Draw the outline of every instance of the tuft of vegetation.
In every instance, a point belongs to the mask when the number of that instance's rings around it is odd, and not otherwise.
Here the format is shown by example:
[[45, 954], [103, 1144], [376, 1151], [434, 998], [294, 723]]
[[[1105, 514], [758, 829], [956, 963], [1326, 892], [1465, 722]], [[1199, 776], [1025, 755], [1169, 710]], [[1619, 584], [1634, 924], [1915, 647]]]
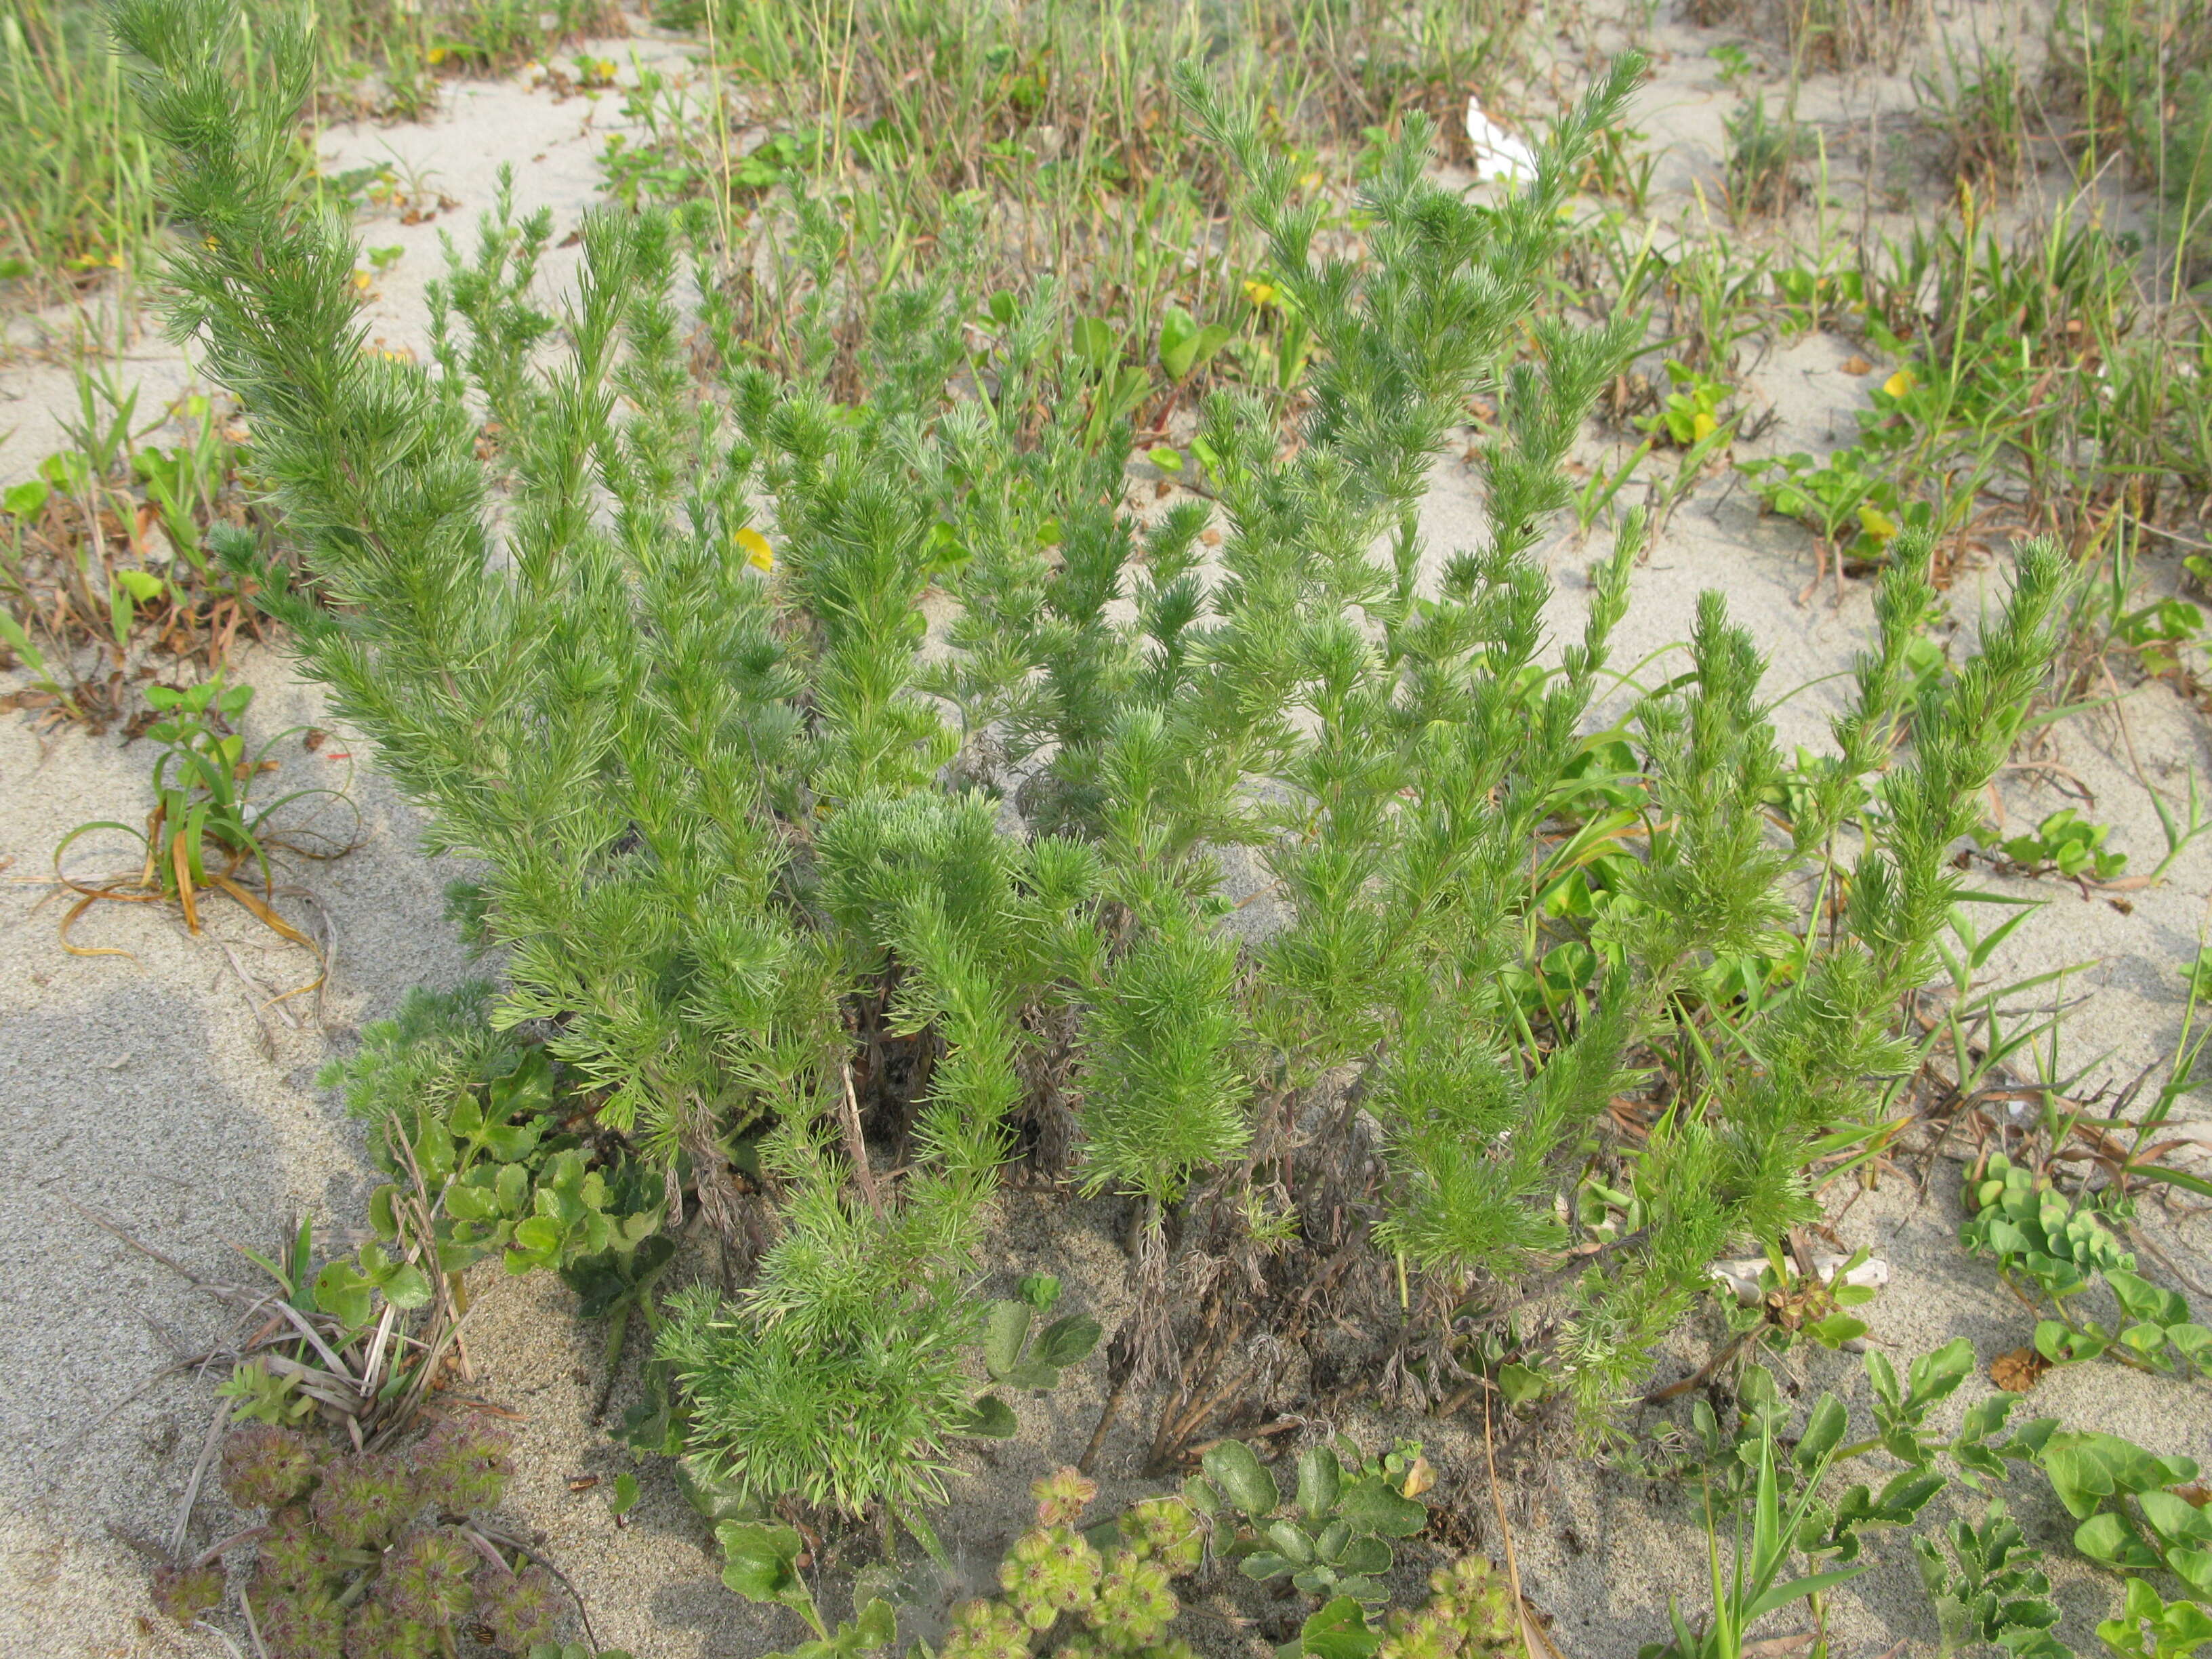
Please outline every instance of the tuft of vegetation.
[[[1637, 68], [1617, 66], [1557, 128], [1531, 184], [1478, 208], [1430, 179], [1426, 124], [1411, 119], [1369, 177], [1360, 263], [1316, 246], [1321, 206], [1251, 115], [1187, 78], [1190, 109], [1238, 176], [1278, 289], [1312, 333], [1311, 404], [1289, 453], [1259, 398], [1211, 397], [1191, 442], [1227, 532], [1210, 592], [1195, 577], [1206, 506], [1179, 503], [1140, 532], [1115, 507], [1131, 439], [1126, 368], [1049, 283], [1006, 301], [980, 353], [964, 333], [972, 245], [948, 245], [874, 309], [860, 401], [752, 365], [710, 263], [700, 282], [723, 381], [702, 397], [678, 360], [675, 289], [687, 239], [709, 227], [660, 212], [591, 219], [565, 368], [540, 371], [528, 275], [544, 228], [500, 215], [438, 291], [435, 372], [356, 350], [349, 238], [274, 180], [292, 113], [313, 82], [309, 40], [277, 30], [249, 87], [213, 0], [142, 0], [121, 14], [184, 222], [176, 322], [254, 412], [258, 459], [323, 603], [263, 586], [309, 667], [434, 819], [434, 845], [485, 861], [468, 908], [509, 963], [494, 1028], [544, 1021], [546, 1052], [592, 1121], [758, 1260], [739, 1300], [688, 1291], [659, 1349], [684, 1391], [693, 1457], [757, 1501], [788, 1494], [925, 1530], [964, 1401], [954, 1358], [999, 1168], [1016, 1157], [1129, 1200], [1138, 1313], [1117, 1339], [1116, 1393], [1169, 1380], [1158, 1455], [1197, 1432], [1200, 1382], [1260, 1328], [1296, 1331], [1307, 1303], [1286, 1292], [1346, 1243], [1346, 1210], [1396, 1267], [1404, 1388], [1431, 1400], [1456, 1387], [1455, 1322], [1571, 1243], [1551, 1203], [1559, 1170], [1636, 1067], [1681, 1091], [1628, 1176], [1646, 1219], [1639, 1237], [1568, 1286], [1548, 1344], [1516, 1359], [1595, 1437], [1727, 1242], [1771, 1237], [1810, 1213], [1805, 1171], [1818, 1136], [1871, 1133], [1872, 1078], [1906, 1070], [1888, 1012], [1927, 979], [1958, 883], [1949, 862], [2046, 671], [2069, 587], [2057, 550], [2029, 544], [2010, 603], [1957, 673], [1922, 686], [1906, 670], [1927, 605], [1929, 537], [1900, 536], [1856, 702], [1778, 841], [1761, 814], [1783, 778], [1751, 641], [1707, 595], [1686, 675], [1598, 738], [1585, 734], [1641, 529], [1632, 515], [1598, 574], [1586, 636], [1553, 672], [1535, 666], [1547, 585], [1532, 556], [1583, 417], [1633, 343], [1632, 319], [1583, 331], [1531, 314], [1566, 235], [1559, 210], [1595, 134], [1618, 118]], [[1483, 450], [1490, 525], [1426, 586], [1416, 514], [1430, 460], [1480, 388], [1509, 411]], [[509, 1250], [599, 1249], [585, 1177], [571, 1211], [549, 1173]], [[1247, 847], [1267, 876], [1281, 921], [1249, 941], [1224, 928], [1223, 858]], [[935, 585], [961, 602], [942, 657], [925, 665], [923, 597]], [[1200, 1255], [1224, 1264], [1179, 1322], [1168, 1288]], [[1811, 927], [1795, 883], [1849, 893], [1838, 927]], [[1848, 821], [1866, 835], [1848, 875], [1830, 851]], [[802, 369], [840, 356], [801, 319]], [[500, 428], [483, 459], [475, 395]], [[1497, 367], [1523, 327], [1534, 359]]]
[[402, 1659], [433, 1652], [450, 1653], [462, 1628], [496, 1652], [528, 1656], [551, 1641], [568, 1613], [568, 1591], [555, 1573], [480, 1517], [498, 1506], [513, 1469], [506, 1433], [472, 1417], [446, 1418], [404, 1453], [330, 1452], [294, 1429], [260, 1424], [233, 1430], [222, 1446], [221, 1483], [235, 1505], [266, 1517], [179, 1569], [165, 1569], [155, 1585], [157, 1605], [182, 1625], [221, 1603], [227, 1585], [221, 1553], [251, 1542], [255, 1563], [243, 1593], [257, 1649], [275, 1659], [319, 1659], [342, 1650], [351, 1659]]
[[[156, 177], [155, 148], [115, 52], [108, 12], [86, 0], [22, 0], [0, 19], [0, 295], [15, 281], [38, 299], [72, 296], [117, 275], [126, 286], [153, 269], [168, 207]], [[337, 0], [313, 9], [314, 82], [329, 112], [354, 118], [418, 119], [437, 107], [440, 81], [460, 73], [505, 70], [546, 55], [562, 40], [621, 27], [621, 11], [604, 0]], [[312, 152], [286, 167], [290, 177], [312, 173]], [[258, 63], [256, 34], [240, 37], [250, 62]]]
[[[2025, 1462], [2093, 1498], [2077, 1547], [2116, 1568], [2162, 1577], [2111, 1624], [2115, 1651], [2183, 1650], [2200, 1514], [2179, 1466], [2038, 1422], [2011, 1395], [1929, 1428], [1974, 1357], [1963, 1343], [1868, 1374], [1873, 1432], [1816, 1397], [1802, 1425], [1753, 1359], [1869, 1334], [1861, 1257], [1810, 1255], [1828, 1180], [1881, 1169], [1918, 1110], [1964, 1114], [2055, 1019], [2024, 1030], [1980, 976], [2016, 922], [1980, 934], [1962, 909], [1966, 845], [2069, 643], [2183, 684], [2200, 626], [2193, 605], [2136, 601], [2129, 541], [2209, 477], [2130, 249], [2063, 216], [2033, 238], [1951, 221], [1866, 252], [1691, 247], [1632, 229], [1652, 171], [1620, 123], [1640, 68], [1614, 64], [1535, 146], [1531, 176], [1477, 196], [1438, 182], [1470, 81], [1506, 49], [1509, 19], [1356, 18], [1355, 76], [1329, 17], [1262, 5], [1204, 76], [1215, 21], [1142, 8], [861, 7], [797, 21], [741, 0], [698, 13], [719, 61], [699, 82], [650, 76], [605, 160], [619, 207], [581, 225], [568, 303], [537, 288], [555, 226], [503, 190], [432, 291], [434, 349], [423, 366], [361, 349], [359, 248], [287, 157], [325, 80], [319, 39], [297, 25], [249, 33], [221, 0], [125, 0], [145, 131], [179, 224], [173, 325], [252, 414], [252, 476], [268, 510], [196, 519], [209, 580], [282, 621], [339, 718], [472, 861], [452, 908], [498, 980], [419, 994], [325, 1079], [372, 1127], [374, 1242], [271, 1268], [326, 1352], [266, 1342], [228, 1385], [258, 1437], [240, 1490], [300, 1503], [273, 1438], [337, 1411], [362, 1433], [303, 1512], [315, 1547], [367, 1555], [313, 1579], [387, 1647], [477, 1618], [510, 1646], [544, 1635], [509, 1562], [504, 1610], [471, 1604], [393, 1459], [465, 1311], [469, 1269], [550, 1267], [606, 1323], [605, 1410], [635, 1324], [651, 1346], [622, 1437], [677, 1461], [737, 1593], [791, 1610], [809, 1659], [899, 1647], [896, 1558], [951, 1501], [965, 1444], [1104, 1344], [1104, 1400], [1085, 1463], [1039, 1481], [1036, 1520], [943, 1652], [1188, 1653], [1174, 1633], [1184, 1580], [1273, 1587], [1284, 1654], [1394, 1659], [1522, 1645], [1522, 1610], [1485, 1564], [1443, 1564], [1426, 1607], [1383, 1611], [1431, 1518], [1419, 1447], [1297, 1449], [1287, 1487], [1249, 1443], [1225, 1438], [1304, 1364], [1297, 1411], [1330, 1419], [1376, 1386], [1448, 1413], [1480, 1399], [1520, 1435], [1620, 1451], [1626, 1407], [1705, 1389], [1689, 1411], [1711, 1534], [1709, 1602], [1648, 1653], [1735, 1659], [1767, 1615], [1871, 1566], [1866, 1539], [1920, 1525], [1954, 1480], [1978, 1495]], [[1784, 756], [1764, 660], [1722, 598], [1701, 599], [1680, 672], [1651, 685], [1614, 667], [1631, 570], [1666, 519], [1759, 431], [1749, 344], [1830, 327], [1885, 363], [1848, 443], [1746, 463], [1755, 494], [1819, 536], [1820, 574], [1875, 578], [1875, 623], [1825, 752]], [[2180, 1373], [2204, 1364], [2203, 1333], [2106, 1231], [2193, 1049], [2124, 1155], [2100, 1143], [2118, 1198], [1990, 1159], [1971, 1183], [1968, 1238], [2046, 1318], [2017, 1369], [2107, 1352]], [[1914, 1540], [1947, 1644], [2060, 1651], [2039, 1559], [1997, 1502]], [[1133, 1310], [1111, 1340], [1026, 1279], [988, 1301], [979, 1281], [1011, 1180], [1120, 1231]], [[1800, 211], [1800, 125], [1753, 95], [1729, 125], [1734, 226]], [[2009, 586], [1956, 661], [1931, 634], [1942, 588], [2001, 501], [2018, 532]], [[157, 844], [238, 850], [231, 734], [173, 734], [222, 777], [165, 800]], [[1085, 1528], [1091, 1464], [1116, 1421], [1193, 1482]], [[1553, 651], [1542, 549], [1571, 507], [1585, 531], [1610, 516], [1579, 635]], [[2003, 848], [2021, 867], [2119, 890], [2100, 827], [2060, 813]], [[1881, 61], [1913, 9], [1800, 11], [1799, 62]], [[1717, 1259], [1740, 1304], [1711, 1361], [1646, 1395], [1652, 1352], [1711, 1289]], [[2018, 88], [1988, 66], [1954, 88], [1958, 166], [2025, 165], [1998, 125]], [[1462, 443], [1484, 487], [1468, 545], [1432, 548], [1420, 530], [1437, 458]], [[888, 1559], [834, 1621], [815, 1598], [840, 1527], [872, 1522]], [[1577, 485], [1571, 456], [1602, 407], [1633, 453]], [[173, 1561], [162, 1594], [203, 1610], [222, 1585], [199, 1559]], [[722, 1251], [720, 1276], [659, 1294], [686, 1238]], [[723, 70], [762, 84], [742, 155]]]

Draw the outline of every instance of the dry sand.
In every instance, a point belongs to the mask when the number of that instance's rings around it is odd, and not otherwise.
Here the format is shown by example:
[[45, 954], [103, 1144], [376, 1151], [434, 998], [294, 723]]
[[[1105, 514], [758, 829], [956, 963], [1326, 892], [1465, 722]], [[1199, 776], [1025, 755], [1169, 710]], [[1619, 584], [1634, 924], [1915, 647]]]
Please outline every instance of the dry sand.
[[[358, 851], [297, 873], [329, 921], [337, 956], [319, 1014], [291, 1029], [253, 1004], [303, 975], [301, 956], [232, 915], [195, 939], [159, 911], [107, 907], [80, 924], [78, 940], [127, 948], [131, 957], [65, 955], [47, 876], [58, 838], [83, 820], [143, 814], [149, 750], [68, 730], [42, 738], [11, 718], [0, 732], [0, 1045], [6, 1094], [0, 1441], [15, 1449], [0, 1480], [0, 1652], [76, 1656], [223, 1652], [217, 1640], [156, 1621], [134, 1544], [164, 1540], [214, 1413], [213, 1377], [162, 1370], [216, 1342], [226, 1316], [175, 1273], [92, 1224], [91, 1211], [210, 1279], [251, 1278], [235, 1245], [269, 1249], [298, 1213], [330, 1235], [359, 1227], [368, 1176], [358, 1133], [313, 1076], [411, 984], [449, 985], [471, 971], [440, 914], [444, 872], [416, 850], [421, 818], [368, 769], [352, 781], [366, 834]], [[638, 1466], [645, 1496], [626, 1528], [577, 1480], [634, 1466], [590, 1419], [602, 1382], [597, 1335], [571, 1318], [569, 1294], [546, 1276], [511, 1281], [489, 1270], [471, 1344], [478, 1392], [518, 1413], [520, 1477], [508, 1506], [586, 1594], [600, 1640], [649, 1659], [758, 1655], [800, 1634], [721, 1589], [706, 1534], [657, 1461]], [[1616, 660], [1625, 666], [1682, 640], [1698, 591], [1717, 586], [1770, 656], [1784, 743], [1820, 746], [1871, 616], [1863, 584], [1800, 601], [1811, 569], [1806, 535], [1759, 514], [1745, 489], [1711, 485], [1682, 507], [1638, 569]], [[334, 167], [396, 157], [459, 204], [429, 225], [368, 224], [367, 243], [404, 247], [370, 306], [372, 333], [394, 349], [422, 348], [422, 283], [436, 273], [439, 232], [466, 240], [503, 161], [517, 166], [519, 205], [553, 207], [558, 239], [594, 198], [593, 154], [619, 116], [615, 98], [565, 100], [503, 82], [452, 88], [447, 113], [421, 127], [333, 130], [325, 149]], [[1698, 1607], [1705, 1560], [1692, 1493], [1565, 1462], [1506, 1494], [1522, 1583], [1568, 1656], [1625, 1656], [1663, 1633], [1669, 1595]], [[2018, 975], [2081, 961], [2061, 1053], [2040, 1063], [2123, 1082], [2169, 1052], [2181, 1022], [2180, 969], [2197, 947], [2212, 888], [2212, 846], [2197, 846], [2128, 911], [2059, 883], [1975, 882], [2047, 899], [1998, 968]], [[2025, 1340], [2029, 1322], [1982, 1265], [1959, 1250], [1954, 1171], [1942, 1170], [1924, 1200], [1900, 1173], [1847, 1206], [1837, 1231], [1888, 1261], [1893, 1283], [1871, 1308], [1875, 1340], [1901, 1358], [1965, 1334], [1986, 1361]], [[2053, 780], [2077, 777], [2139, 870], [2162, 851], [2146, 792], [2212, 768], [2203, 720], [2158, 684], [2052, 729], [2042, 762], [2003, 781], [2008, 816], [2031, 822], [2063, 802]], [[945, 1527], [960, 1577], [980, 1583], [1023, 1518], [1028, 1480], [1080, 1451], [1099, 1398], [1096, 1362], [1049, 1398], [1021, 1401], [1022, 1437], [976, 1454]], [[2203, 1387], [2094, 1364], [2051, 1376], [2029, 1407], [2212, 1462], [2212, 1417]], [[1678, 206], [1715, 176], [1726, 94], [1704, 52], [1722, 36], [1662, 22], [1652, 33], [1668, 52], [1636, 117], [1662, 158], [1658, 190]], [[1126, 1309], [1110, 1212], [1012, 1192], [988, 1294], [1029, 1270], [1059, 1271], [1109, 1326]], [[1771, 353], [1753, 381], [1779, 414], [1765, 449], [1826, 448], [1848, 431], [1868, 382], [1842, 371], [1845, 343], [1818, 335]], [[1832, 1598], [1835, 1652], [1869, 1659], [1901, 1642], [1932, 1652], [1936, 1631], [1901, 1537], [1875, 1541], [1876, 1571]], [[0, 370], [0, 483], [24, 476], [53, 447], [73, 398], [68, 371], [31, 356]], [[1437, 1494], [1497, 1553], [1479, 1432], [1398, 1417], [1346, 1420], [1370, 1445], [1395, 1432], [1425, 1437], [1444, 1476]], [[2052, 1563], [2077, 1649], [2112, 1599], [2112, 1583], [2069, 1555], [2065, 1520], [2033, 1476], [2007, 1494]], [[252, 653], [241, 671], [261, 691], [249, 728], [261, 735], [317, 718], [318, 701], [272, 653]], [[1480, 503], [1471, 468], [1446, 458], [1423, 522], [1439, 552], [1473, 538]], [[1896, 80], [1811, 82], [1814, 113], [1871, 130], [1905, 100]], [[1560, 632], [1578, 628], [1592, 549], [1564, 534], [1548, 548]], [[181, 357], [142, 338], [121, 365], [151, 407], [191, 381]], [[2212, 1277], [2212, 1237], [2151, 1215], [2145, 1224], [2198, 1283]], [[1784, 1362], [1791, 1379], [1864, 1401], [1856, 1363], [1822, 1354]], [[1130, 1495], [1140, 1423], [1124, 1423], [1103, 1460], [1109, 1501]], [[1717, 1324], [1704, 1315], [1658, 1358], [1662, 1378], [1692, 1369]], [[1966, 629], [2002, 580], [1992, 568], [1965, 574], [1948, 601]], [[343, 764], [292, 741], [283, 745], [287, 779], [320, 780]], [[196, 1544], [228, 1529], [225, 1502], [207, 1496], [190, 1525]], [[665, 41], [595, 47], [605, 55], [681, 64]], [[88, 867], [120, 860], [112, 842], [78, 848]], [[556, 287], [574, 270], [560, 252], [545, 273]], [[1796, 1630], [1794, 1607], [1762, 1634]]]

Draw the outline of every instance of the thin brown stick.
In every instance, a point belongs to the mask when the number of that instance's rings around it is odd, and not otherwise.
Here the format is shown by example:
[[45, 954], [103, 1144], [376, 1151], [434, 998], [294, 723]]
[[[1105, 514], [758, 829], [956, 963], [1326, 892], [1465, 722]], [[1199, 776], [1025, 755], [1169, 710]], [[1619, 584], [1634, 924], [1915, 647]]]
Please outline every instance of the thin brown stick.
[[876, 1185], [866, 1144], [857, 1099], [853, 1085], [850, 1065], [841, 1066], [843, 1105], [842, 1115], [847, 1151], [855, 1179], [871, 1208], [879, 1218], [885, 1213], [883, 1200]]
[[592, 1628], [584, 1599], [562, 1570], [553, 1562], [520, 1540], [487, 1528], [473, 1527], [467, 1529], [477, 1533], [491, 1543], [514, 1549], [536, 1565], [544, 1567], [564, 1588], [575, 1603], [589, 1650], [595, 1654], [600, 1648]]
[[2200, 1282], [2185, 1270], [2145, 1234], [2137, 1224], [2130, 1221], [2124, 1224], [2130, 1237], [2142, 1249], [2154, 1258], [2192, 1294], [2201, 1297], [2212, 1297], [2212, 1288]]
[[1530, 1637], [1530, 1621], [1522, 1594], [1513, 1536], [1496, 1474], [1489, 1397], [1484, 1395], [1484, 1442], [1490, 1492], [1494, 1513], [1499, 1527], [1506, 1570], [1526, 1659], [1542, 1659]]
[[1091, 1437], [1076, 1466], [1079, 1473], [1087, 1475], [1091, 1473], [1110, 1427], [1118, 1415], [1128, 1386], [1128, 1372], [1125, 1370], [1120, 1378], [1113, 1384], [1103, 1406]]
[[228, 1399], [219, 1400], [204, 1439], [203, 1445], [181, 1498], [169, 1538], [168, 1553], [173, 1559], [181, 1558], [191, 1516], [206, 1474], [220, 1445], [222, 1431], [230, 1418], [231, 1404]]
[[256, 1653], [262, 1659], [268, 1659], [268, 1653], [252, 1607], [250, 1598], [240, 1596], [240, 1609]]
[[171, 1268], [197, 1287], [228, 1302], [240, 1299], [242, 1294], [238, 1288], [205, 1279], [178, 1260], [140, 1242], [112, 1221], [72, 1199], [63, 1197], [61, 1201], [86, 1218], [135, 1249]]

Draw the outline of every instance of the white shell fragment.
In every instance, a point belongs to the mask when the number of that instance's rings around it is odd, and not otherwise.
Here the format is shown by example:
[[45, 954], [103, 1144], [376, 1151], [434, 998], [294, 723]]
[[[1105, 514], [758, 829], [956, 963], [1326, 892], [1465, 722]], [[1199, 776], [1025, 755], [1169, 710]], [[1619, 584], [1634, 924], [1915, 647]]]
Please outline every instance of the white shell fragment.
[[1465, 121], [1479, 177], [1515, 184], [1534, 179], [1536, 169], [1534, 151], [1528, 143], [1486, 115], [1475, 95], [1470, 95]]
[[[1760, 1275], [1767, 1265], [1764, 1258], [1742, 1258], [1714, 1262], [1709, 1268], [1709, 1275], [1716, 1284], [1725, 1286], [1742, 1306], [1755, 1306], [1761, 1298]], [[1881, 1289], [1889, 1282], [1889, 1270], [1885, 1261], [1872, 1257], [1851, 1269], [1844, 1280], [1847, 1285], [1870, 1289]], [[1831, 1254], [1816, 1256], [1813, 1261], [1815, 1273], [1824, 1283], [1829, 1282], [1849, 1259], [1846, 1255]]]

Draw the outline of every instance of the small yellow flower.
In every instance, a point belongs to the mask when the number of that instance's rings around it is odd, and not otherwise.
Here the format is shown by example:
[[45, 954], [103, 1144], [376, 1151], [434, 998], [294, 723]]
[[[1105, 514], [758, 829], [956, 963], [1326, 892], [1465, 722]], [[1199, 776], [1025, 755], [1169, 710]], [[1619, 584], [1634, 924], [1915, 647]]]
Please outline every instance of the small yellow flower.
[[1885, 543], [1898, 532], [1896, 522], [1875, 507], [1863, 505], [1856, 511], [1863, 530], [1878, 544]]
[[1425, 1456], [1417, 1456], [1406, 1475], [1401, 1490], [1404, 1496], [1410, 1498], [1418, 1497], [1435, 1486], [1437, 1478], [1436, 1471]]
[[732, 540], [747, 554], [747, 563], [765, 575], [772, 572], [774, 564], [773, 550], [766, 538], [755, 529], [749, 526], [734, 531]]
[[1910, 368], [1900, 368], [1895, 372], [1884, 382], [1882, 389], [1886, 394], [1893, 398], [1903, 398], [1917, 386], [1917, 380]]
[[428, 61], [433, 67], [441, 64], [448, 55], [448, 49], [442, 46], [431, 47], [428, 55]]
[[1249, 301], [1255, 307], [1266, 307], [1275, 302], [1278, 292], [1273, 285], [1258, 279], [1247, 279], [1242, 286]]
[[1692, 422], [1693, 441], [1701, 441], [1709, 437], [1717, 429], [1717, 421], [1711, 412], [1700, 410], [1694, 415]]

